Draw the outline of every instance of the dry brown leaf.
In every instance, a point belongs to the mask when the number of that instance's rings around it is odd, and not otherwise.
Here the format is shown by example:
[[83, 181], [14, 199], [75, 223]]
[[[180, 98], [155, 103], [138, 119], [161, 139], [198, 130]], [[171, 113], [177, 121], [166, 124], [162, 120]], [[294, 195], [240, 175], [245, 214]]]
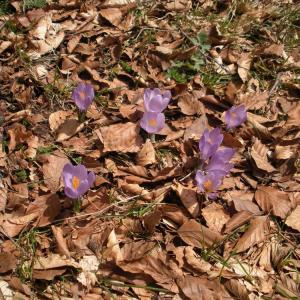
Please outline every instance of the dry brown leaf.
[[73, 114], [71, 111], [57, 111], [55, 112], [50, 114], [49, 119], [49, 124], [51, 131], [55, 131], [63, 124], [65, 120]]
[[66, 140], [70, 138], [83, 129], [85, 125], [85, 123], [80, 123], [78, 120], [74, 119], [68, 119], [63, 122], [57, 130], [57, 136], [56, 140], [57, 142], [61, 142]]
[[58, 254], [56, 254], [50, 253], [48, 256], [44, 257], [37, 257], [33, 265], [33, 269], [36, 270], [45, 270], [59, 268], [69, 266], [71, 266], [75, 268], [80, 268], [80, 265], [72, 258], [67, 258]]
[[258, 132], [259, 135], [263, 137], [268, 139], [272, 139], [272, 136], [268, 129], [260, 123], [259, 119], [257, 115], [250, 113], [252, 112], [247, 112], [247, 120], [246, 122], [252, 127], [255, 132]]
[[264, 48], [262, 53], [265, 55], [268, 55], [282, 57], [284, 54], [284, 45], [282, 44], [273, 44], [269, 46], [265, 48]]
[[186, 260], [187, 263], [195, 270], [202, 273], [210, 273], [208, 272], [212, 269], [212, 265], [197, 255], [193, 248], [189, 246], [188, 246], [184, 248], [184, 256]]
[[113, 25], [117, 27], [119, 26], [122, 21], [123, 17], [122, 11], [118, 8], [109, 8], [105, 9], [101, 9], [99, 12], [102, 17], [108, 21]]
[[241, 103], [245, 105], [247, 110], [258, 110], [266, 106], [269, 98], [269, 93], [267, 92], [258, 92], [260, 93], [255, 92], [253, 93], [251, 93], [241, 94], [239, 98], [240, 102]]
[[100, 130], [101, 134], [100, 138], [104, 145], [104, 152], [114, 151], [121, 152], [131, 152], [135, 153], [139, 151], [142, 144], [142, 139], [139, 134], [139, 125], [129, 122], [122, 124], [117, 124], [106, 127], [102, 127]]
[[255, 193], [255, 199], [256, 201], [263, 210], [267, 213], [271, 213], [275, 215], [284, 219], [290, 211], [291, 209], [291, 204], [289, 200], [288, 194], [286, 192], [280, 191], [272, 187], [268, 186], [260, 186]]
[[287, 218], [285, 223], [292, 228], [300, 232], [300, 205], [298, 205], [295, 210], [292, 211], [292, 212]]
[[204, 114], [200, 116], [202, 117], [196, 119], [192, 124], [192, 125], [187, 128], [184, 134], [184, 140], [192, 139], [199, 140], [203, 133], [206, 127], [207, 129], [208, 125], [208, 121], [207, 118], [205, 114]]
[[17, 261], [14, 255], [10, 253], [5, 252], [1, 252], [3, 253], [0, 253], [0, 273], [5, 273], [9, 271], [14, 269], [16, 267], [17, 263]]
[[187, 93], [183, 93], [185, 94], [181, 95], [178, 101], [178, 105], [180, 108], [183, 114], [188, 115], [203, 114], [205, 111], [203, 104], [197, 98], [191, 94]]
[[255, 203], [250, 200], [246, 199], [242, 199], [237, 198], [233, 199], [234, 206], [236, 210], [236, 211], [240, 212], [241, 211], [247, 211], [251, 213], [256, 215], [260, 215], [261, 213], [260, 209], [259, 208]]
[[7, 188], [3, 185], [3, 181], [0, 181], [0, 212], [5, 210], [5, 209], [7, 202]]
[[158, 284], [171, 291], [175, 293], [179, 293], [177, 286], [174, 281], [175, 274], [170, 267], [170, 263], [168, 262], [165, 254], [157, 247], [155, 249], [139, 260], [129, 263], [123, 262], [117, 265], [126, 272], [137, 274], [146, 274], [152, 277]]
[[220, 233], [222, 230], [224, 226], [228, 221], [230, 217], [223, 207], [223, 206], [214, 202], [202, 209], [202, 214], [205, 220], [208, 227], [212, 230]]
[[155, 151], [155, 150], [152, 143], [148, 138], [145, 143], [137, 154], [136, 159], [138, 165], [143, 166], [144, 166], [155, 163], [156, 162]]
[[290, 147], [286, 146], [288, 147], [277, 145], [276, 144], [274, 154], [274, 158], [278, 160], [285, 160], [291, 158], [293, 156], [293, 152]]
[[274, 172], [277, 170], [268, 162], [267, 151], [268, 153], [268, 148], [264, 145], [256, 138], [254, 138], [254, 143], [251, 148], [250, 153], [253, 160], [257, 168], [263, 171], [270, 172], [268, 173]]
[[55, 192], [59, 189], [60, 184], [60, 180], [62, 171], [65, 164], [69, 163], [69, 161], [67, 157], [61, 152], [57, 150], [58, 151], [55, 151], [51, 154], [44, 155], [40, 158], [44, 161], [42, 168], [43, 173], [44, 181], [46, 185], [50, 190], [50, 191]]
[[234, 249], [237, 253], [242, 252], [259, 243], [265, 240], [266, 239], [269, 232], [269, 226], [268, 217], [266, 216], [258, 216], [253, 218], [248, 229], [238, 241]]
[[59, 269], [55, 269], [39, 270], [33, 270], [32, 275], [33, 279], [48, 280], [53, 280], [55, 277], [56, 276], [62, 275], [66, 270], [66, 268], [57, 268]]
[[181, 201], [186, 208], [189, 212], [193, 218], [197, 218], [195, 217], [199, 216], [199, 210], [200, 212], [199, 204], [197, 198], [197, 194], [195, 190], [189, 188], [185, 188], [184, 186], [179, 183], [175, 183], [172, 187], [176, 192], [180, 198]]
[[194, 300], [194, 299], [201, 300], [220, 300], [224, 299], [233, 300], [233, 298], [226, 292], [221, 284], [217, 280], [211, 281], [204, 277], [195, 277], [187, 275], [176, 281], [185, 296], [189, 299]]
[[215, 244], [221, 242], [223, 238], [223, 236], [209, 229], [203, 225], [192, 219], [184, 223], [178, 230], [178, 234], [183, 241], [187, 244], [194, 247], [201, 248], [206, 247], [210, 247]]
[[59, 196], [55, 194], [51, 194], [49, 195], [45, 195], [38, 197], [32, 202], [31, 202], [27, 208], [26, 212], [27, 214], [38, 213], [38, 218], [35, 224], [35, 226], [40, 227], [46, 226], [52, 223], [52, 222], [55, 218], [60, 212], [61, 209]]
[[225, 282], [225, 287], [235, 296], [240, 300], [250, 300], [249, 295], [247, 288], [236, 279], [231, 279]]
[[251, 66], [252, 58], [251, 58], [249, 53], [243, 53], [237, 62], [238, 68], [238, 73], [243, 82], [245, 82], [248, 80], [250, 68]]
[[229, 233], [235, 229], [243, 225], [249, 221], [250, 221], [253, 216], [253, 215], [251, 212], [247, 211], [240, 211], [232, 216], [230, 220], [226, 223], [226, 227], [225, 228], [224, 233]]
[[53, 224], [51, 227], [52, 231], [57, 243], [58, 252], [59, 254], [64, 255], [68, 258], [70, 257], [70, 253], [65, 239], [63, 236], [63, 233], [61, 228], [59, 227], [55, 227]]
[[154, 242], [141, 240], [141, 241], [126, 243], [125, 244], [121, 250], [122, 254], [122, 258], [124, 262], [129, 262], [141, 259], [142, 258], [146, 255], [152, 250], [156, 247], [156, 243]]
[[0, 231], [3, 231], [5, 235], [9, 236], [10, 237], [14, 237], [20, 233], [22, 229], [26, 227], [31, 222], [36, 219], [39, 215], [37, 212], [31, 214], [23, 216], [12, 216], [8, 214], [5, 215], [5, 219], [0, 227]]

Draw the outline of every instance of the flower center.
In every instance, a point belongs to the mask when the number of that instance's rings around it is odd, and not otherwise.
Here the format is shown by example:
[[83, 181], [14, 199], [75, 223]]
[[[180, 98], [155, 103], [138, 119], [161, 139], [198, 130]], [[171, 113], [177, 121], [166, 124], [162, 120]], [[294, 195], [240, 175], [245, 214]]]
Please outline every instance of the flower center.
[[80, 184], [80, 181], [78, 177], [76, 176], [75, 175], [72, 179], [72, 185], [75, 190], [77, 190]]
[[87, 96], [85, 92], [84, 91], [80, 91], [79, 94], [81, 100], [85, 100], [86, 96]]
[[234, 112], [231, 113], [231, 118], [234, 119], [238, 118], [237, 117], [237, 114]]
[[152, 118], [153, 119], [149, 119], [148, 123], [151, 127], [155, 127], [157, 124], [157, 120]]
[[207, 179], [204, 183], [203, 185], [206, 191], [210, 192], [213, 191], [213, 184], [211, 180], [209, 179]]

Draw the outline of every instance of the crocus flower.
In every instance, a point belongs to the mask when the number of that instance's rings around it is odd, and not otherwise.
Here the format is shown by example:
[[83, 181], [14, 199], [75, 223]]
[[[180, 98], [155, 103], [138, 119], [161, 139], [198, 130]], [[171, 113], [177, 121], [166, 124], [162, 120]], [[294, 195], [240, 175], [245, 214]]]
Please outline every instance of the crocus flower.
[[87, 192], [88, 190], [93, 184], [95, 180], [95, 175], [92, 171], [88, 173], [86, 167], [80, 164], [76, 166], [71, 165], [73, 164], [67, 163], [64, 167], [62, 173], [62, 175], [65, 187], [64, 191], [65, 193], [69, 198], [76, 199], [80, 198], [83, 194]]
[[212, 156], [213, 155], [214, 155], [218, 148], [221, 144], [223, 140], [223, 133], [222, 135], [219, 128], [215, 128], [209, 132], [206, 128], [199, 142], [199, 148], [201, 155], [202, 160], [206, 160]]
[[216, 197], [216, 191], [221, 184], [222, 182], [222, 173], [218, 172], [219, 171], [211, 172], [210, 172], [206, 174], [202, 171], [198, 170], [195, 177], [197, 184], [198, 187], [201, 192], [205, 192], [210, 199], [212, 199]]
[[80, 111], [86, 111], [91, 104], [94, 98], [94, 90], [93, 85], [82, 82], [80, 82], [76, 88], [75, 87], [72, 93], [72, 99], [75, 103], [79, 110]]
[[225, 121], [227, 125], [227, 129], [231, 129], [237, 127], [246, 121], [247, 117], [247, 114], [246, 109], [244, 105], [239, 105], [241, 106], [234, 106], [229, 109], [225, 114]]
[[211, 172], [217, 172], [223, 176], [226, 176], [230, 171], [233, 166], [233, 164], [229, 163], [230, 160], [233, 156], [235, 151], [231, 148], [222, 148], [224, 149], [219, 149], [210, 159], [207, 166], [206, 166], [205, 170], [210, 173]]
[[162, 93], [161, 92], [159, 88], [151, 89], [147, 88], [144, 92], [144, 103], [145, 111], [148, 112], [152, 112], [161, 113], [167, 106], [170, 100], [171, 96], [171, 95], [170, 91], [166, 91]]
[[140, 126], [147, 132], [151, 134], [157, 133], [163, 129], [165, 124], [165, 117], [163, 113], [149, 112], [145, 112], [140, 122]]

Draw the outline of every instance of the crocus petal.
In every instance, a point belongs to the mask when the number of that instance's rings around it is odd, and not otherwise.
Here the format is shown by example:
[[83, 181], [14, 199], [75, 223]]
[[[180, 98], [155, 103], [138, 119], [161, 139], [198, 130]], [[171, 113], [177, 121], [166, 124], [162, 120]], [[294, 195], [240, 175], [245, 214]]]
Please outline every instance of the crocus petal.
[[239, 105], [241, 106], [234, 106], [229, 109], [225, 114], [225, 120], [227, 127], [227, 129], [231, 129], [239, 126], [246, 121], [247, 115], [246, 109], [244, 105]]
[[80, 111], [86, 111], [92, 102], [94, 98], [94, 89], [92, 85], [91, 84], [87, 84], [83, 82], [80, 82], [76, 88], [75, 87], [72, 93], [72, 99]]
[[221, 134], [220, 130], [221, 129], [217, 128], [209, 132], [206, 128], [199, 142], [199, 147], [201, 158], [204, 160], [206, 160], [213, 155], [221, 144], [223, 140], [223, 134]]
[[75, 190], [69, 187], [67, 187], [65, 186], [64, 192], [66, 196], [72, 199], [78, 199], [80, 197], [78, 191], [79, 190]]
[[77, 190], [79, 195], [79, 197], [80, 197], [87, 192], [90, 187], [88, 180], [87, 179], [83, 181], [82, 181], [80, 185]]
[[96, 178], [94, 172], [89, 172], [87, 178], [87, 182], [88, 180], [89, 187], [92, 187], [94, 183]]
[[80, 180], [84, 180], [87, 179], [88, 174], [87, 170], [85, 166], [81, 164], [79, 164], [74, 167], [74, 173]]
[[169, 91], [167, 91], [162, 94], [160, 90], [161, 89], [156, 88], [152, 90], [148, 89], [145, 89], [144, 94], [144, 103], [145, 111], [148, 112], [154, 112], [159, 113], [163, 111], [167, 106], [170, 100], [171, 95]]
[[162, 130], [165, 124], [165, 117], [163, 113], [145, 112], [140, 122], [140, 126], [147, 132], [151, 134], [153, 133], [157, 133]]

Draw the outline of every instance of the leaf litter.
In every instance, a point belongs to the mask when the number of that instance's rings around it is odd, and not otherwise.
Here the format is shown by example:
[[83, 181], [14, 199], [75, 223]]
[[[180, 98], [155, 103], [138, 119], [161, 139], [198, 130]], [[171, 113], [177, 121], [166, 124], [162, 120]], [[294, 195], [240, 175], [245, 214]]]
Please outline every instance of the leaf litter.
[[[0, 298], [39, 299], [295, 299], [300, 298], [299, 283], [300, 254], [299, 245], [300, 230], [299, 85], [299, 22], [300, 8], [297, 1], [133, 1], [118, 0], [100, 1], [5, 1], [0, 4], [0, 28], [3, 39], [0, 45], [1, 68], [0, 135]], [[203, 159], [204, 144], [198, 149], [199, 139], [215, 128], [219, 128], [223, 138], [219, 151], [224, 155], [221, 163], [210, 147], [208, 161]], [[221, 180], [207, 177], [210, 171], [225, 164]], [[65, 164], [78, 165], [79, 172], [61, 177]], [[170, 93], [172, 98], [159, 107], [150, 100], [161, 101], [160, 91]], [[225, 159], [227, 148], [235, 149], [230, 162]], [[76, 190], [81, 197], [78, 201], [67, 197]], [[92, 176], [87, 187], [81, 171]], [[89, 97], [82, 107], [81, 101]]]

